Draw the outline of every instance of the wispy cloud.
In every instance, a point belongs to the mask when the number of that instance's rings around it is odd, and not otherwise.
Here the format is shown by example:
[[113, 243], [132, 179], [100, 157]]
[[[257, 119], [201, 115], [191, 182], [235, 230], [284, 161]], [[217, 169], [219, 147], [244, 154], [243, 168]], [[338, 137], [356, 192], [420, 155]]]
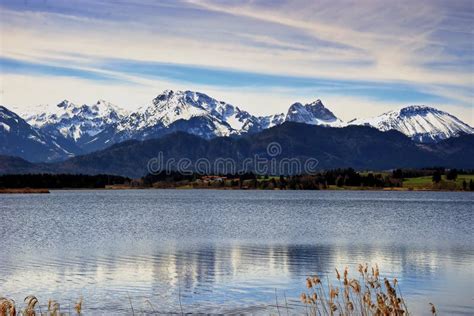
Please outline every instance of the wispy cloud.
[[95, 81], [111, 82], [118, 81], [126, 82], [111, 74], [108, 74], [103, 71], [96, 71], [92, 69], [84, 69], [79, 67], [63, 66], [52, 64], [48, 64], [32, 62], [16, 59], [0, 57], [0, 68], [3, 75], [10, 74], [16, 74], [47, 75], [51, 76], [79, 78]]
[[[114, 87], [129, 83], [127, 102], [141, 101], [143, 92], [153, 90], [150, 99], [159, 87], [197, 87], [215, 92], [225, 99], [247, 101], [250, 94], [256, 98], [247, 105], [268, 113], [289, 105], [284, 103], [291, 99], [322, 98], [359, 100], [361, 114], [373, 114], [372, 105], [379, 102], [381, 110], [387, 104], [426, 103], [464, 110], [463, 119], [473, 122], [473, 31], [474, 11], [472, 1], [402, 1], [390, 2], [365, 0], [361, 1], [238, 1], [189, 0], [175, 1], [84, 1], [79, 5], [66, 1], [18, 1], [4, 0], [0, 5], [2, 43], [0, 65], [4, 81], [11, 76], [52, 78], [59, 77], [80, 80], [86, 95], [97, 91], [97, 81], [104, 91], [115, 91]], [[3, 88], [2, 102], [20, 103], [20, 98]], [[42, 104], [47, 97], [39, 92], [33, 99]], [[238, 89], [247, 95], [236, 99]], [[265, 98], [272, 101], [261, 105]]]

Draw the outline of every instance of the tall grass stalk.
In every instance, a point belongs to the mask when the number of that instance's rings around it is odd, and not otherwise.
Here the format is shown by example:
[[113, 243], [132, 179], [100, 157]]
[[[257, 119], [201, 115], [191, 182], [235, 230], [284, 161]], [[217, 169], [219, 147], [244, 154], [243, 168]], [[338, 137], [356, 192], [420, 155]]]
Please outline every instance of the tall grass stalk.
[[[370, 272], [368, 264], [364, 265], [360, 264], [358, 267], [358, 273], [356, 277], [350, 278], [347, 266], [344, 271], [342, 276], [338, 269], [335, 270], [337, 285], [331, 284], [328, 279], [327, 284], [323, 285], [319, 277], [315, 275], [307, 278], [306, 283], [307, 291], [301, 294], [300, 299], [305, 306], [308, 315], [336, 315], [385, 316], [392, 316], [409, 315], [409, 311], [406, 303], [401, 293], [397, 278], [391, 281], [386, 278], [381, 279], [378, 265], [371, 267]], [[435, 307], [431, 303], [431, 311], [435, 316], [436, 312]]]

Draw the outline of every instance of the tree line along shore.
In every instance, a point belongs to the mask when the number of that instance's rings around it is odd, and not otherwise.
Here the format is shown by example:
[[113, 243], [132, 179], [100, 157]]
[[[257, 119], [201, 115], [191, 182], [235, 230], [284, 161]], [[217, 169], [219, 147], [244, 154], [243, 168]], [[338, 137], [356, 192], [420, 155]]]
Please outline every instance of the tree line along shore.
[[464, 170], [437, 168], [415, 169], [398, 169], [380, 172], [356, 171], [351, 168], [322, 171], [316, 174], [292, 175], [258, 175], [251, 172], [240, 174], [227, 174], [205, 175], [194, 173], [184, 174], [174, 171], [165, 171], [155, 174], [149, 174], [141, 178], [135, 179], [113, 175], [35, 174], [7, 175], [0, 176], [0, 193], [48, 193], [50, 189], [143, 189], [147, 188], [168, 189], [228, 189], [287, 190], [395, 190], [399, 191], [414, 190], [461, 191], [474, 191], [474, 170]]

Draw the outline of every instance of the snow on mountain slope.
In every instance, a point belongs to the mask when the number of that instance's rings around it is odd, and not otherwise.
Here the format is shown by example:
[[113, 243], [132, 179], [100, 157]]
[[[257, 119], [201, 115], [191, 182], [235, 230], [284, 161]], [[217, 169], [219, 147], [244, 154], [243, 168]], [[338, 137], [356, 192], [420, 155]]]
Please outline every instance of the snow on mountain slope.
[[350, 125], [368, 125], [383, 131], [392, 130], [396, 130], [410, 137], [415, 141], [425, 143], [437, 142], [444, 139], [458, 136], [462, 134], [470, 134], [474, 133], [474, 129], [454, 116], [450, 114], [428, 106], [424, 106], [412, 105], [396, 111], [391, 111], [370, 119], [357, 119], [349, 122]]
[[65, 99], [55, 107], [49, 107], [42, 113], [32, 115], [26, 118], [27, 122], [36, 127], [42, 130], [55, 135], [60, 135], [79, 144], [88, 140], [103, 130], [108, 126], [117, 122], [126, 116], [126, 111], [108, 102], [101, 100], [92, 105], [77, 105]]
[[207, 138], [219, 136], [227, 136], [240, 134], [249, 130], [256, 124], [258, 124], [258, 119], [254, 116], [230, 104], [212, 98], [202, 93], [189, 91], [178, 91], [166, 90], [155, 98], [150, 105], [142, 108], [117, 124], [117, 131], [139, 132], [151, 128], [169, 128], [179, 121], [189, 121], [196, 118], [209, 122], [209, 126], [214, 128], [196, 133]]
[[182, 131], [208, 139], [216, 137], [239, 135], [250, 132], [256, 132], [261, 130], [259, 118], [228, 103], [214, 99], [205, 94], [197, 92], [166, 90], [152, 100], [150, 104], [145, 106], [125, 117], [117, 123], [110, 126], [84, 144], [86, 151], [98, 150], [119, 142], [132, 139], [142, 140], [160, 137], [171, 132]]
[[260, 125], [259, 123], [261, 129], [267, 129], [281, 124], [285, 122], [295, 122], [313, 125], [319, 125], [336, 127], [340, 127], [345, 124], [328, 109], [323, 104], [320, 99], [308, 104], [295, 103], [290, 106], [286, 114], [283, 113], [259, 117]]
[[68, 146], [64, 140], [49, 134], [43, 132], [31, 126], [23, 119], [15, 113], [0, 105], [0, 154], [4, 155], [17, 156], [33, 162], [61, 160], [73, 156], [75, 153], [73, 145]]
[[338, 118], [328, 109], [323, 105], [322, 101], [318, 99], [314, 102], [304, 105], [300, 103], [295, 103], [291, 105], [287, 113], [285, 120], [286, 121], [303, 123], [313, 125], [321, 125], [335, 127], [339, 127], [343, 126], [343, 121]]
[[1, 128], [4, 132], [9, 133], [11, 129], [10, 125], [7, 124], [3, 122], [0, 122], [0, 130]]
[[267, 129], [276, 126], [280, 125], [285, 122], [286, 117], [284, 113], [279, 113], [281, 114], [277, 114], [265, 116], [261, 116], [257, 119], [259, 119], [261, 129]]

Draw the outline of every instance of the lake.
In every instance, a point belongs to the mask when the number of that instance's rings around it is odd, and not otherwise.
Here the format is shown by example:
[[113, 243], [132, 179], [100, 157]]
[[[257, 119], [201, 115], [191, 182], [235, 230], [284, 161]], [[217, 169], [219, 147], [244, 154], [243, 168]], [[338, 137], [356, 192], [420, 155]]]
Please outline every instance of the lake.
[[410, 311], [417, 315], [430, 314], [429, 303], [433, 302], [441, 314], [474, 314], [474, 193], [455, 192], [312, 191], [149, 190], [95, 191], [78, 190], [74, 191], [53, 191], [49, 194], [0, 195], [0, 295], [15, 299], [21, 306], [25, 295], [34, 294], [44, 306], [50, 298], [59, 301], [63, 310], [68, 311], [80, 297], [84, 298], [84, 313], [89, 314], [131, 314], [130, 302], [136, 314], [144, 311], [171, 312], [245, 313], [264, 314], [276, 313], [275, 302], [297, 308], [300, 293], [305, 291], [305, 277], [315, 274], [334, 280], [334, 269], [348, 266], [353, 274], [359, 263], [378, 263], [382, 277], [397, 277]]

